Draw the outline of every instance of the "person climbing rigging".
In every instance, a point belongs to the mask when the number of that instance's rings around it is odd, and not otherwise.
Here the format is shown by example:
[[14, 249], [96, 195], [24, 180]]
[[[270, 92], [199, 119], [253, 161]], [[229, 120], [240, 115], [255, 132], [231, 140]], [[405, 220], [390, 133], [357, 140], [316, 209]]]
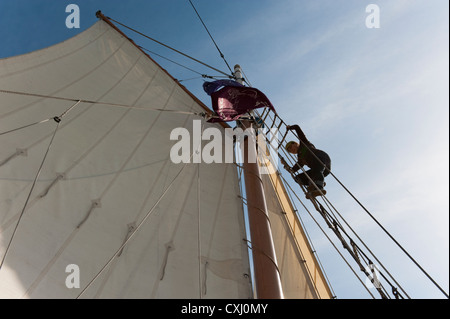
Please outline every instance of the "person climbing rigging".
[[[325, 183], [324, 179], [329, 173], [331, 169], [331, 159], [327, 153], [318, 149], [308, 140], [303, 132], [298, 125], [294, 125], [290, 126], [287, 126], [287, 130], [294, 130], [297, 134], [300, 142], [291, 141], [286, 144], [285, 148], [289, 153], [296, 154], [298, 158], [297, 163], [291, 168], [283, 159], [282, 162], [286, 170], [290, 171], [293, 173], [297, 172], [299, 169], [305, 165], [309, 167], [310, 169], [303, 173], [299, 174], [294, 177], [295, 181], [301, 185], [307, 186], [307, 198], [315, 197], [319, 195], [326, 194], [324, 187]], [[308, 177], [309, 176], [314, 183], [311, 183]]]

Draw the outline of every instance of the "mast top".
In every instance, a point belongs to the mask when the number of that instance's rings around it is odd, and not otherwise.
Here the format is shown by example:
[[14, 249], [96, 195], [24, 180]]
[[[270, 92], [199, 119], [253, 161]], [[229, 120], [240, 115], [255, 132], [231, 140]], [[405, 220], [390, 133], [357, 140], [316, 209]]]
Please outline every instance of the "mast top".
[[244, 84], [244, 79], [242, 75], [241, 65], [237, 64], [234, 67], [234, 75], [237, 82], [241, 84]]

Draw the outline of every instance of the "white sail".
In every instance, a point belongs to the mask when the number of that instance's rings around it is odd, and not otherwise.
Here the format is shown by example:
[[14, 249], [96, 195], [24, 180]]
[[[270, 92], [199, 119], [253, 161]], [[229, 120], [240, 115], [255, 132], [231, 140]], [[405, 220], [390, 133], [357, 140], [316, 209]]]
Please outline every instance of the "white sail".
[[[237, 175], [234, 164], [174, 164], [169, 157], [171, 147], [175, 142], [168, 138], [173, 128], [184, 127], [192, 132], [195, 113], [206, 111], [205, 107], [129, 40], [104, 21], [100, 21], [86, 31], [60, 44], [28, 54], [0, 60], [0, 134], [0, 155], [0, 257], [5, 258], [0, 273], [0, 298], [251, 298], [251, 288], [242, 204], [239, 195]], [[159, 111], [155, 109], [174, 110], [178, 112]], [[80, 285], [77, 289], [77, 273]]]

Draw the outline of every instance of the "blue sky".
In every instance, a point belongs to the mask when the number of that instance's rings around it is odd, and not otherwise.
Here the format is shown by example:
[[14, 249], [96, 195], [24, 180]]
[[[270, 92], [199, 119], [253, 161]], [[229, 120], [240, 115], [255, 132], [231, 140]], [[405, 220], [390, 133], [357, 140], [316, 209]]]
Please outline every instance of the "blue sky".
[[[241, 1], [193, 0], [196, 6], [231, 66], [240, 64], [253, 85], [265, 93], [285, 121], [300, 125], [313, 143], [330, 154], [335, 174], [448, 293], [449, 287], [449, 66], [449, 2], [444, 0], [313, 0], [251, 0]], [[224, 71], [227, 69], [187, 0], [135, 0], [131, 1], [103, 0], [54, 1], [48, 0], [0, 0], [0, 58], [26, 53], [58, 43], [83, 31], [96, 22], [95, 12], [100, 9], [103, 13]], [[328, 197], [413, 298], [439, 298], [444, 297], [382, 232], [379, 228], [329, 176], [327, 182]], [[303, 217], [338, 298], [364, 298], [368, 296], [308, 217]], [[140, 45], [203, 73], [216, 74], [137, 35], [126, 32]], [[71, 3], [79, 5], [81, 13], [79, 29], [66, 29], [66, 6]], [[367, 29], [365, 7], [372, 2], [380, 7], [380, 29]], [[196, 77], [194, 73], [155, 57], [173, 76], [181, 80]], [[201, 90], [202, 78], [182, 83], [209, 106], [209, 97]]]

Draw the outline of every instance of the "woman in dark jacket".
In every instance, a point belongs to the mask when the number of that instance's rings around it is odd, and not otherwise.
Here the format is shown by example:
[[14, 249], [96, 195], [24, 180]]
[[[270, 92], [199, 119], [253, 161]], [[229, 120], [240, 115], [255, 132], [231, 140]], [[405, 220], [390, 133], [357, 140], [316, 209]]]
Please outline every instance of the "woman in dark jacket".
[[[308, 187], [308, 195], [313, 197], [327, 193], [324, 189], [325, 184], [324, 180], [331, 169], [331, 160], [328, 154], [322, 150], [316, 149], [314, 145], [308, 140], [303, 132], [298, 125], [287, 126], [287, 130], [295, 130], [299, 138], [299, 143], [292, 141], [288, 142], [285, 148], [289, 153], [297, 154], [298, 160], [296, 164], [291, 168], [284, 166], [288, 169], [295, 173], [306, 164], [310, 169], [305, 172], [300, 174], [295, 177], [296, 182], [300, 184]], [[314, 183], [313, 185], [308, 178], [308, 175]]]

